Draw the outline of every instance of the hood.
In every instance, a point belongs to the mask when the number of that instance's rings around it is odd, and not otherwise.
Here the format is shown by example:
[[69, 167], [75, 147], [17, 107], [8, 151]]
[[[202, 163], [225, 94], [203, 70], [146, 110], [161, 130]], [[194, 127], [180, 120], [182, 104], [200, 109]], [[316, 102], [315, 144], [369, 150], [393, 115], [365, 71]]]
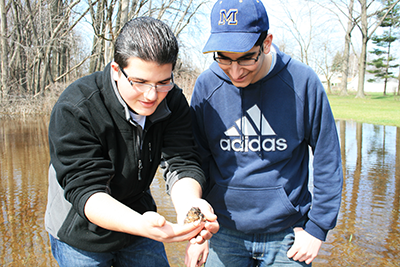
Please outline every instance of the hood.
[[[274, 76], [278, 73], [290, 62], [291, 58], [290, 56], [285, 54], [286, 53], [281, 52], [275, 44], [272, 44], [276, 51], [277, 55], [277, 60], [273, 70], [266, 76], [260, 80], [268, 79]], [[229, 83], [232, 83], [230, 79], [225, 73], [219, 66], [217, 62], [213, 62], [210, 66], [210, 70], [216, 75], [222, 79]], [[258, 83], [259, 81], [255, 82]]]

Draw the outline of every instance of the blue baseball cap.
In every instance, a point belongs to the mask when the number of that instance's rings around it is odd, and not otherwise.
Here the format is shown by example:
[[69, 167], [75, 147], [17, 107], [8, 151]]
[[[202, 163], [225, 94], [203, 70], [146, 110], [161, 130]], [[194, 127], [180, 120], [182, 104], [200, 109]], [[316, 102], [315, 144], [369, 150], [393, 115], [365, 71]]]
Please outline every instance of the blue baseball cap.
[[213, 6], [210, 17], [211, 23], [211, 34], [206, 44], [203, 49], [202, 53], [217, 52], [234, 52], [241, 53], [249, 51], [255, 44], [261, 33], [269, 29], [269, 22], [266, 10], [261, 0], [218, 0]]

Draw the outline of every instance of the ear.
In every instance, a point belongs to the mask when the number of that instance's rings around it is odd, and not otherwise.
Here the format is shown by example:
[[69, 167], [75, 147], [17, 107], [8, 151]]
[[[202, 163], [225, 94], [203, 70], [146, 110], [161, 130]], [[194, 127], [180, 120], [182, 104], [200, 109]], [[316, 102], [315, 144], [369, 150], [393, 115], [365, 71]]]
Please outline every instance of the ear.
[[115, 62], [113, 62], [115, 61], [111, 62], [112, 74], [112, 78], [116, 81], [118, 81], [120, 77], [119, 69], [119, 65]]
[[268, 34], [263, 43], [264, 49], [264, 53], [267, 54], [271, 51], [270, 50], [272, 44], [273, 36], [272, 34]]

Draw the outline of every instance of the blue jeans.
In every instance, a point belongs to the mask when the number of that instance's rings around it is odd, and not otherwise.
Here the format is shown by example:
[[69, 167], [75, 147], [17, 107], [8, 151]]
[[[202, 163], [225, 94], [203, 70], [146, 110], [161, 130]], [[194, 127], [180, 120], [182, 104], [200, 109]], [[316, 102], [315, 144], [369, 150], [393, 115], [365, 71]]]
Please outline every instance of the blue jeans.
[[210, 239], [210, 250], [205, 267], [222, 267], [226, 266], [233, 267], [247, 267], [282, 266], [312, 266], [305, 263], [292, 260], [287, 257], [287, 252], [294, 243], [294, 233], [292, 227], [279, 233], [267, 234], [247, 234], [237, 231], [224, 228], [220, 226], [219, 232]]
[[67, 244], [55, 238], [51, 235], [49, 235], [51, 244], [52, 253], [60, 267], [93, 267], [91, 266], [108, 267], [112, 266], [115, 267], [133, 266], [154, 267], [154, 266], [161, 267], [169, 267], [168, 261], [164, 247], [164, 245], [160, 242], [146, 238], [140, 238], [133, 244], [116, 252], [102, 253], [90, 252], [78, 249]]

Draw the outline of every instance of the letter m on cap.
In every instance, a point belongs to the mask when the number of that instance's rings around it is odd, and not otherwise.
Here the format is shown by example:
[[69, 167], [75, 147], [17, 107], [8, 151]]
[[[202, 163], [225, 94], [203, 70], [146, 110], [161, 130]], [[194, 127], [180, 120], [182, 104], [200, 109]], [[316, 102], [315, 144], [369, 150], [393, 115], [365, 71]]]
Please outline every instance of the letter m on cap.
[[221, 9], [223, 10], [220, 10], [220, 19], [218, 24], [220, 25], [224, 25], [227, 21], [228, 25], [237, 25], [237, 21], [236, 16], [238, 12], [238, 10], [236, 9], [229, 9], [228, 13], [225, 9]]

